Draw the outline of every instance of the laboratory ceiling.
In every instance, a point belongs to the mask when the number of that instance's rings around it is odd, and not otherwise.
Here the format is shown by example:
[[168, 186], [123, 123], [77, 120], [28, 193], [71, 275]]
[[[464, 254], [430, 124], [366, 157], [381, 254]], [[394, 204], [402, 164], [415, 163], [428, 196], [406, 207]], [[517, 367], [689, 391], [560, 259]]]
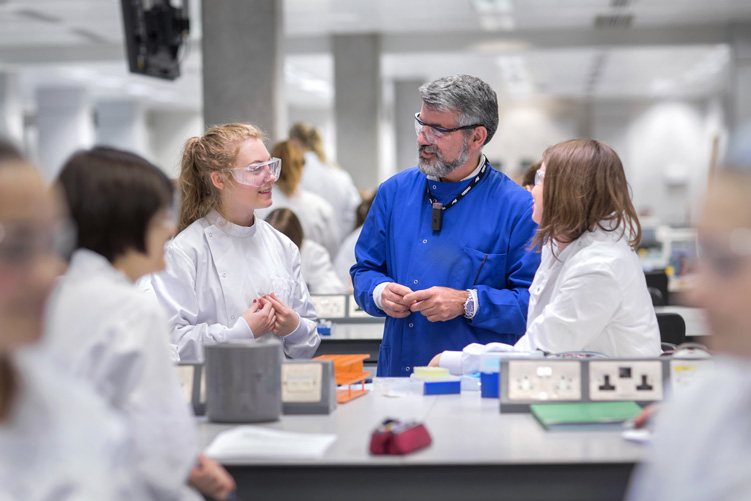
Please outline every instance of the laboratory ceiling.
[[[490, 81], [505, 99], [518, 100], [546, 98], [595, 99], [618, 99], [668, 97], [705, 97], [722, 91], [726, 87], [732, 59], [731, 42], [739, 24], [751, 27], [751, 0], [284, 0], [283, 5], [286, 50], [285, 67], [285, 92], [292, 107], [329, 108], [333, 100], [331, 35], [374, 33], [381, 34], [383, 80], [425, 80], [448, 74], [471, 73]], [[125, 62], [119, 0], [0, 0], [0, 72], [19, 73], [26, 107], [33, 108], [35, 89], [41, 86], [85, 85], [95, 99], [130, 97], [144, 102], [150, 108], [201, 109], [200, 0], [190, 0], [192, 31], [182, 61], [183, 76], [173, 83], [128, 74]]]

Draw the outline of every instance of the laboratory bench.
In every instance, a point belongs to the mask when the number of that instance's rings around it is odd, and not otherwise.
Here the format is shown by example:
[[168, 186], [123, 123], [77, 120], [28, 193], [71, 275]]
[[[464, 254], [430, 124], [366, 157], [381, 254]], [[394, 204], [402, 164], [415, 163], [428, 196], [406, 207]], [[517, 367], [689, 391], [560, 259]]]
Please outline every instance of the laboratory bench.
[[[498, 399], [483, 399], [477, 391], [457, 395], [424, 396], [413, 392], [398, 397], [372, 392], [340, 406], [329, 415], [283, 416], [279, 421], [257, 424], [272, 429], [293, 432], [335, 434], [337, 439], [321, 459], [255, 459], [222, 461], [237, 481], [239, 499], [324, 500], [485, 500], [517, 499], [534, 500], [622, 500], [632, 469], [644, 454], [643, 446], [625, 441], [619, 432], [546, 432], [530, 414], [500, 414]], [[368, 451], [370, 434], [385, 418], [416, 419], [425, 424], [434, 441], [429, 447], [405, 456], [371, 456]], [[236, 425], [208, 423], [204, 419], [199, 424], [199, 439], [204, 448], [221, 432]]]

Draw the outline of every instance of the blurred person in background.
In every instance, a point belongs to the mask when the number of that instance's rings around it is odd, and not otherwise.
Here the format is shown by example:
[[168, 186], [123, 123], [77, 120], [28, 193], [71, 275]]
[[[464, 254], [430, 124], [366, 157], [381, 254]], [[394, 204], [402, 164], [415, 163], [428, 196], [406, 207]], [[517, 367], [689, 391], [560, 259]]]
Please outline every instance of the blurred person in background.
[[731, 139], [724, 167], [710, 183], [709, 191], [699, 226], [700, 262], [693, 302], [703, 308], [711, 334], [708, 343], [715, 356], [716, 365], [713, 373], [667, 403], [656, 418], [654, 437], [643, 464], [636, 469], [627, 498], [632, 501], [651, 500], [709, 501], [713, 500], [738, 501], [751, 499], [751, 477], [748, 466], [751, 455], [751, 301], [751, 161], [751, 122], [735, 133]]
[[276, 229], [288, 237], [300, 250], [302, 266], [301, 270], [302, 276], [311, 294], [338, 294], [347, 292], [334, 271], [330, 256], [326, 249], [315, 242], [305, 238], [305, 234], [299, 219], [293, 211], [287, 208], [279, 208], [269, 213], [265, 220]]
[[68, 376], [48, 357], [36, 350], [22, 349], [38, 342], [42, 336], [44, 307], [58, 275], [64, 271], [64, 264], [59, 255], [68, 251], [60, 246], [71, 239], [60, 216], [60, 200], [46, 187], [38, 174], [9, 143], [0, 140], [0, 499], [34, 501], [65, 499], [88, 500], [100, 499], [127, 500], [145, 498], [133, 469], [129, 435], [124, 422], [84, 382]]
[[321, 134], [319, 129], [308, 124], [297, 122], [291, 127], [289, 133], [290, 141], [304, 153], [304, 168], [301, 181], [302, 187], [325, 198], [333, 207], [338, 226], [338, 233], [341, 241], [355, 229], [355, 210], [361, 201], [360, 196], [349, 173], [335, 164], [329, 162], [324, 150]]
[[270, 206], [256, 209], [256, 214], [263, 219], [273, 210], [281, 208], [288, 208], [296, 214], [302, 226], [306, 238], [323, 246], [330, 255], [335, 255], [339, 247], [339, 230], [332, 206], [328, 201], [321, 196], [303, 188], [299, 183], [303, 172], [303, 158], [299, 150], [292, 145], [290, 141], [284, 141], [274, 145], [270, 155], [281, 160], [282, 167], [277, 181], [272, 188], [272, 202]]
[[358, 205], [355, 216], [355, 228], [342, 242], [339, 250], [333, 263], [334, 269], [341, 282], [346, 285], [347, 292], [353, 292], [352, 280], [350, 274], [351, 267], [356, 263], [355, 252], [355, 247], [368, 213], [375, 197], [375, 193], [371, 192], [362, 197], [362, 202]]
[[166, 319], [158, 304], [142, 294], [134, 284], [141, 276], [165, 269], [164, 246], [176, 229], [172, 183], [159, 169], [137, 155], [108, 147], [96, 147], [75, 153], [62, 169], [59, 180], [77, 231], [78, 242], [67, 272], [60, 280], [50, 301], [46, 339], [42, 346], [64, 364], [70, 373], [91, 383], [103, 400], [124, 417], [135, 446], [137, 469], [153, 499], [202, 499], [196, 490], [223, 501], [235, 487], [233, 480], [220, 464], [199, 454], [195, 423], [181, 392], [176, 372], [170, 359], [169, 333]]

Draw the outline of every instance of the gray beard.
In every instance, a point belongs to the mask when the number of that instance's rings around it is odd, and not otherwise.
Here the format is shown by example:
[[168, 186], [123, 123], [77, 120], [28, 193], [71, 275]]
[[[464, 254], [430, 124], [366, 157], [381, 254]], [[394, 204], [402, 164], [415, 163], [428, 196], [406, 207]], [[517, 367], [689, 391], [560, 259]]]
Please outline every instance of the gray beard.
[[468, 142], [464, 141], [463, 147], [455, 161], [451, 162], [446, 161], [437, 147], [430, 145], [419, 146], [419, 152], [435, 153], [435, 157], [428, 161], [418, 154], [418, 166], [421, 172], [427, 176], [435, 177], [440, 179], [446, 176], [465, 163], [469, 156]]

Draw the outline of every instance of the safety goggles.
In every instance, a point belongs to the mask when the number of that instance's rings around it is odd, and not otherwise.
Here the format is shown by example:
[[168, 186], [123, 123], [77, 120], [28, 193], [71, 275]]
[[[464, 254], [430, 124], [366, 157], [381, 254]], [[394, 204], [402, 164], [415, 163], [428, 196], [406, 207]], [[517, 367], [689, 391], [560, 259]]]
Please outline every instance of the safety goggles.
[[224, 169], [225, 172], [231, 172], [234, 178], [237, 182], [247, 186], [260, 187], [265, 185], [270, 182], [275, 182], [279, 177], [281, 169], [281, 159], [272, 157], [271, 159], [265, 162], [254, 163], [247, 166], [238, 168]]
[[64, 258], [68, 258], [75, 247], [76, 241], [76, 231], [74, 225], [69, 222], [60, 222], [51, 227], [47, 225], [20, 223], [8, 223], [0, 224], [0, 265], [20, 268], [30, 265], [36, 259], [40, 257], [54, 255]]
[[461, 130], [471, 129], [482, 126], [482, 124], [469, 125], [452, 128], [446, 128], [435, 125], [427, 124], [420, 119], [420, 114], [419, 112], [414, 115], [415, 121], [415, 130], [418, 137], [421, 132], [429, 139], [440, 139], [446, 137], [451, 133]]
[[545, 175], [545, 171], [537, 170], [535, 174], [534, 185], [535, 186], [537, 186], [542, 183]]

